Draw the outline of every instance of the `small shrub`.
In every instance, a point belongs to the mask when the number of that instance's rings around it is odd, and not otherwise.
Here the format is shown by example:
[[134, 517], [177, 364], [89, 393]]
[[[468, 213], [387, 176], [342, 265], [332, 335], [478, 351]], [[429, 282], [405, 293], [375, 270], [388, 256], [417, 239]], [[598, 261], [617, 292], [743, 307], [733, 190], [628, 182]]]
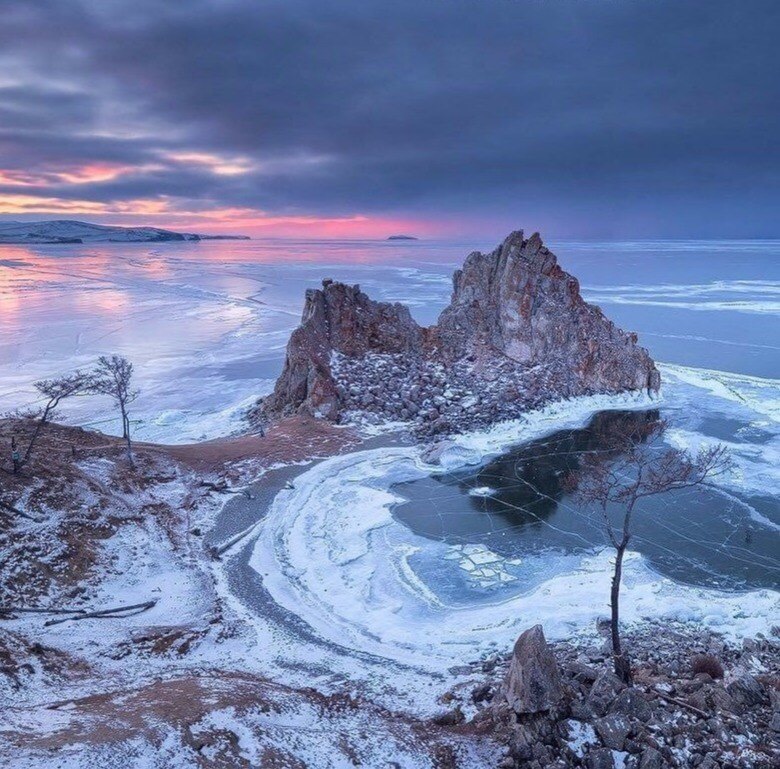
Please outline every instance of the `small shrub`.
[[700, 654], [694, 656], [691, 661], [693, 674], [705, 673], [709, 675], [714, 679], [721, 679], [724, 675], [724, 669], [720, 661], [714, 656], [710, 654]]

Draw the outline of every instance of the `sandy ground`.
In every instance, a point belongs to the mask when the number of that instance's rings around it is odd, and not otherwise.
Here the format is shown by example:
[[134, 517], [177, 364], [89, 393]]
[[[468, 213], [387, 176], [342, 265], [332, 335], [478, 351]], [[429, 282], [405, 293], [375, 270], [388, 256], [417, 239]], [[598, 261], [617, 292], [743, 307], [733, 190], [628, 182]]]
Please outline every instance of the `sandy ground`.
[[197, 471], [206, 473], [218, 471], [229, 465], [248, 461], [257, 462], [267, 466], [300, 462], [313, 457], [331, 455], [355, 446], [360, 442], [360, 437], [351, 429], [338, 427], [324, 421], [301, 417], [291, 417], [274, 425], [263, 435], [256, 433], [191, 444], [166, 446], [147, 444], [149, 450], [159, 450]]

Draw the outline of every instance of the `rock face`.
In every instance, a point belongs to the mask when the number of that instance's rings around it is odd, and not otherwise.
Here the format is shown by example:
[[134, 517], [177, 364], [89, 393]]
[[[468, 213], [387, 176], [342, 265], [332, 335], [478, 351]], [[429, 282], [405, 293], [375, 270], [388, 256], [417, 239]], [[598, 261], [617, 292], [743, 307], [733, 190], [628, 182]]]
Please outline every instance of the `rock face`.
[[534, 714], [548, 711], [555, 708], [563, 696], [560, 671], [555, 657], [547, 643], [541, 625], [537, 625], [521, 633], [515, 644], [509, 669], [501, 691], [513, 711], [518, 714]]
[[636, 335], [622, 331], [580, 296], [578, 281], [560, 268], [554, 255], [543, 244], [538, 233], [526, 240], [521, 231], [513, 233], [492, 254], [472, 253], [455, 275], [452, 299], [434, 327], [420, 328], [403, 305], [373, 302], [357, 287], [324, 280], [322, 289], [307, 291], [302, 323], [290, 338], [284, 368], [273, 393], [259, 407], [266, 418], [304, 412], [337, 421], [356, 417], [413, 420], [422, 432], [449, 432], [511, 418], [552, 400], [579, 395], [658, 389], [661, 378], [647, 351], [637, 345]]
[[[491, 732], [505, 757], [498, 762], [499, 769], [566, 769], [570, 767], [629, 769], [667, 769], [689, 767], [700, 769], [768, 769], [780, 766], [780, 744], [774, 724], [780, 721], [780, 628], [774, 628], [769, 636], [732, 644], [716, 634], [665, 619], [625, 630], [625, 643], [632, 650], [636, 687], [626, 687], [613, 674], [611, 653], [592, 643], [592, 638], [576, 636], [547, 646], [540, 628], [531, 628], [519, 638], [511, 655], [488, 658], [490, 665], [481, 664], [485, 678], [470, 693], [477, 711], [467, 726]], [[692, 662], [704, 652], [720, 661], [725, 676], [721, 681], [696, 670]], [[455, 712], [469, 694], [457, 695], [457, 686], [451, 691]]]

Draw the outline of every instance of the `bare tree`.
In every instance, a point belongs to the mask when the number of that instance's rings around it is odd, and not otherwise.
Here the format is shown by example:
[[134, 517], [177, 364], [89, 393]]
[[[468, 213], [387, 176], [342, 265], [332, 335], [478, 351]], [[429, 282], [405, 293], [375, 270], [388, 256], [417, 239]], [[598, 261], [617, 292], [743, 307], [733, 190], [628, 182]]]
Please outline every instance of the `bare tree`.
[[[579, 468], [567, 477], [567, 486], [582, 503], [600, 508], [606, 533], [616, 552], [610, 597], [611, 615], [611, 634], [615, 673], [623, 682], [630, 683], [632, 677], [630, 660], [622, 648], [619, 630], [619, 601], [623, 559], [632, 535], [632, 519], [641, 500], [675, 490], [699, 487], [728, 470], [730, 463], [726, 448], [721, 445], [707, 447], [694, 454], [687, 451], [663, 446], [656, 442], [666, 429], [666, 421], [656, 420], [634, 425], [619, 420], [606, 429], [610, 434], [605, 437], [606, 450], [583, 455]], [[615, 505], [621, 510], [617, 525], [609, 513]]]
[[45, 404], [39, 409], [28, 414], [28, 416], [36, 420], [36, 424], [24, 454], [21, 458], [14, 456], [14, 472], [18, 473], [24, 465], [28, 463], [33, 453], [36, 444], [45, 425], [50, 422], [61, 402], [67, 398], [86, 393], [91, 389], [93, 378], [91, 374], [79, 371], [56, 378], [42, 380], [34, 383], [34, 387], [45, 400]]
[[133, 366], [125, 357], [117, 355], [101, 356], [96, 367], [92, 387], [93, 391], [111, 396], [120, 411], [123, 429], [123, 437], [126, 442], [128, 458], [132, 465], [133, 460], [128, 409], [129, 404], [133, 402], [138, 394], [138, 390], [132, 389], [131, 385]]

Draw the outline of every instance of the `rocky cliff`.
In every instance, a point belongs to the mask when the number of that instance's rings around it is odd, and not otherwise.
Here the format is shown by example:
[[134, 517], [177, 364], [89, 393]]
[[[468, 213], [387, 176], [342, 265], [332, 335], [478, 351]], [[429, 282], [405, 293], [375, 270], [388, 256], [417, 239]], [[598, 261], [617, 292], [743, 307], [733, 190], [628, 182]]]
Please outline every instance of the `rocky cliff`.
[[358, 417], [413, 420], [422, 432], [448, 432], [510, 418], [552, 400], [579, 395], [659, 388], [660, 376], [646, 350], [637, 345], [637, 336], [617, 328], [598, 308], [582, 300], [577, 279], [562, 270], [537, 233], [526, 240], [521, 231], [512, 233], [492, 254], [472, 253], [454, 276], [453, 298], [434, 327], [420, 328], [403, 305], [374, 302], [356, 287], [324, 280], [322, 289], [307, 291], [302, 323], [289, 340], [284, 368], [272, 395], [259, 404], [265, 419], [303, 412], [338, 421]]

